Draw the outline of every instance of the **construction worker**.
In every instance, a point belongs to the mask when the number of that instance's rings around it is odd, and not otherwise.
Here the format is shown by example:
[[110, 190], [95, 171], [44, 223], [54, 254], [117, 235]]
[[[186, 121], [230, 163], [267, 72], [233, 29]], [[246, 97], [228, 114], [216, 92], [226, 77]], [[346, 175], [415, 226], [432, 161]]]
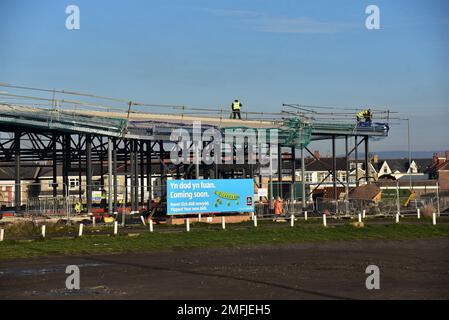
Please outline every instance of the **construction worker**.
[[280, 197], [277, 197], [275, 201], [274, 202], [274, 214], [278, 216], [282, 215], [283, 213], [283, 205], [282, 201]]
[[370, 126], [372, 122], [372, 114], [371, 109], [366, 109], [362, 111], [360, 111], [356, 116], [358, 125], [362, 123], [362, 120], [366, 125]]
[[80, 199], [75, 203], [74, 210], [76, 214], [80, 214], [83, 208], [82, 209], [82, 204]]
[[242, 105], [239, 101], [238, 99], [235, 99], [231, 106], [232, 108], [232, 113], [231, 118], [236, 119], [237, 115], [240, 120], [241, 118], [241, 116], [240, 112]]

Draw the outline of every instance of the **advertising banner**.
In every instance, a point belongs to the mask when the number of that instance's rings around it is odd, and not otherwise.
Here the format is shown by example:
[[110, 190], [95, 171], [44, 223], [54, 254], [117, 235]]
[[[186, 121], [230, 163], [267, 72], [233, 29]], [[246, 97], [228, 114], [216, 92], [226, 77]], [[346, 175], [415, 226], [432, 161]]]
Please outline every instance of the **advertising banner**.
[[167, 215], [182, 215], [187, 214], [210, 213], [241, 212], [254, 212], [254, 181], [251, 179], [217, 179], [213, 180], [171, 180], [167, 181]]

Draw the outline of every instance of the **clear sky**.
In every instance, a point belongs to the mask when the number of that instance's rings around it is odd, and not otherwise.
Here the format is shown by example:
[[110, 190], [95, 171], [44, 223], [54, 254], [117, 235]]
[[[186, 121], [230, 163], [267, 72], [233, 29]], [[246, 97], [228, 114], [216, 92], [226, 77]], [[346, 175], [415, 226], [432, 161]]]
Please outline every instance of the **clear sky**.
[[[416, 150], [449, 150], [449, 2], [445, 0], [378, 0], [366, 1], [344, 0], [313, 1], [273, 0], [199, 0], [155, 1], [133, 0], [126, 1], [74, 0], [67, 1], [41, 0], [0, 0], [0, 82], [48, 88], [69, 89], [160, 104], [178, 104], [202, 107], [228, 107], [234, 97], [240, 97], [246, 111], [280, 111], [282, 103], [296, 103], [308, 105], [356, 107], [367, 105], [388, 108], [412, 119], [412, 147]], [[393, 126], [389, 139], [373, 145], [374, 150], [407, 150], [406, 125]], [[65, 27], [65, 8], [72, 4], [78, 5], [81, 13], [81, 29], [69, 31]], [[368, 30], [365, 26], [365, 8], [372, 3], [380, 8], [381, 30]]]

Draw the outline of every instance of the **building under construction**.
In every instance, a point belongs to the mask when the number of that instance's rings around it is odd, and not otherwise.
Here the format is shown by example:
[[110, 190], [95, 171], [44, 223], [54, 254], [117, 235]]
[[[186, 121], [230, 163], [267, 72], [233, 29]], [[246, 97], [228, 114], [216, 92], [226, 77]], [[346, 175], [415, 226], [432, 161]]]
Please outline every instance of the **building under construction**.
[[[154, 180], [160, 188], [157, 197], [164, 198], [164, 184], [166, 179], [210, 179], [254, 178], [256, 187], [270, 189], [269, 199], [274, 194], [300, 201], [305, 208], [308, 196], [313, 190], [308, 190], [304, 175], [305, 156], [315, 157], [308, 146], [312, 141], [323, 140], [331, 143], [333, 163], [327, 168], [333, 184], [333, 199], [337, 201], [337, 190], [343, 188], [348, 195], [349, 179], [342, 181], [336, 176], [336, 139], [343, 139], [345, 143], [345, 156], [349, 176], [349, 160], [354, 157], [358, 162], [359, 152], [363, 154], [364, 167], [368, 169], [370, 140], [383, 138], [388, 136], [390, 116], [389, 110], [374, 110], [374, 122], [366, 126], [356, 123], [355, 114], [360, 108], [346, 109], [309, 107], [297, 104], [283, 104], [277, 112], [242, 112], [242, 120], [230, 119], [230, 108], [200, 108], [181, 106], [151, 104], [67, 91], [24, 87], [2, 84], [5, 91], [0, 91], [0, 169], [12, 171], [14, 179], [10, 184], [13, 188], [14, 209], [19, 214], [25, 204], [23, 197], [23, 172], [27, 167], [42, 168], [51, 176], [49, 186], [52, 198], [75, 196], [83, 201], [87, 212], [91, 213], [99, 190], [108, 213], [115, 212], [120, 205], [128, 206], [135, 212], [149, 208], [155, 196]], [[276, 171], [269, 173], [269, 181], [276, 180], [275, 187], [269, 188], [267, 180], [262, 177], [268, 168], [248, 160], [248, 150], [252, 143], [246, 139], [241, 146], [234, 142], [229, 146], [233, 155], [237, 148], [244, 149], [245, 163], [236, 163], [234, 155], [223, 164], [198, 162], [176, 164], [172, 163], [170, 156], [174, 143], [170, 138], [173, 131], [182, 128], [191, 133], [194, 122], [200, 122], [202, 133], [211, 128], [222, 132], [241, 129], [268, 130], [277, 129], [278, 134]], [[291, 162], [288, 183], [294, 186], [299, 183], [301, 193], [291, 191], [288, 195], [283, 194], [282, 184], [287, 174], [283, 168], [286, 161]], [[78, 177], [77, 185], [71, 185], [69, 177]], [[357, 177], [369, 182], [369, 170], [365, 170], [365, 177]], [[212, 142], [202, 139], [202, 148]], [[300, 168], [302, 173], [297, 179], [295, 171]], [[191, 155], [192, 159], [197, 159], [194, 150]], [[92, 181], [97, 175], [100, 181]], [[298, 158], [301, 165], [297, 168]]]

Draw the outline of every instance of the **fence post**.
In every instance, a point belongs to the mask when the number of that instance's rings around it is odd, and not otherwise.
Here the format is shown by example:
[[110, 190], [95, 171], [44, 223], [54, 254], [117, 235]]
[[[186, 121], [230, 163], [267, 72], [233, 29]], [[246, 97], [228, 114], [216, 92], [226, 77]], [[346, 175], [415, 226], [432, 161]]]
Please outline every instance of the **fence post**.
[[420, 219], [421, 218], [420, 209], [419, 207], [417, 210], [417, 219]]
[[81, 237], [82, 237], [83, 233], [83, 223], [80, 223], [79, 227], [79, 231], [78, 236]]
[[149, 228], [150, 232], [154, 232], [153, 224], [153, 220], [151, 218], [149, 221]]
[[222, 229], [225, 230], [226, 229], [226, 225], [225, 216], [222, 216]]
[[436, 217], [436, 213], [434, 212], [432, 217], [432, 221], [433, 225], [436, 225], [437, 224]]
[[146, 226], [145, 219], [143, 216], [140, 216], [141, 220], [143, 225]]
[[398, 211], [396, 214], [396, 223], [399, 223], [400, 215], [400, 214]]
[[365, 219], [366, 215], [366, 210], [364, 209], [362, 213], [362, 218]]
[[257, 217], [255, 214], [253, 219], [254, 223], [254, 227], [255, 227], [259, 226], [257, 224]]
[[117, 235], [118, 231], [118, 222], [116, 221], [114, 221], [114, 235]]
[[308, 213], [306, 210], [304, 213], [304, 218], [306, 222], [308, 219]]
[[362, 223], [362, 216], [359, 212], [358, 214], [358, 222], [361, 223]]
[[93, 216], [92, 221], [94, 228], [96, 224], [96, 220], [95, 216]]
[[290, 221], [290, 226], [293, 227], [294, 227], [294, 224], [295, 218], [294, 214], [291, 214]]
[[46, 235], [46, 225], [42, 225], [41, 230], [41, 234], [44, 239]]
[[326, 214], [324, 214], [322, 215], [323, 219], [323, 226], [326, 227], [327, 227], [327, 218]]
[[200, 212], [198, 215], [198, 222], [201, 222], [202, 216]]
[[4, 229], [0, 229], [0, 242], [4, 241]]
[[397, 195], [397, 212], [400, 213], [400, 193], [399, 182], [397, 182], [397, 193], [396, 191]]
[[189, 232], [190, 232], [190, 221], [188, 217], [186, 220], [186, 231]]

